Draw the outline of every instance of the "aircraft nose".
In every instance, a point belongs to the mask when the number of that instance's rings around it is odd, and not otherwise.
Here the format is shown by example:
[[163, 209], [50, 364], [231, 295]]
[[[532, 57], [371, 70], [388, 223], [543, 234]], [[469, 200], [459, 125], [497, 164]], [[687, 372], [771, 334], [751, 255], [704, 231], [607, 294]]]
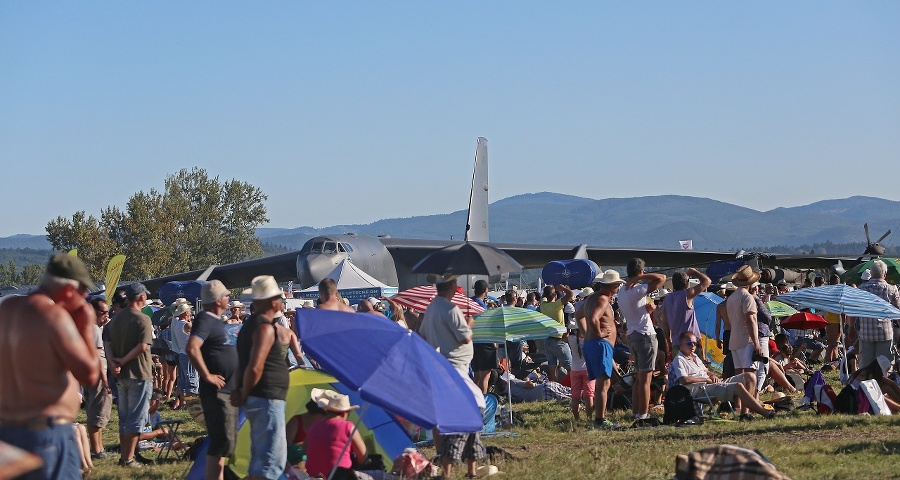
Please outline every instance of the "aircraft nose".
[[297, 275], [303, 288], [307, 288], [319, 283], [323, 279], [334, 269], [335, 264], [332, 258], [323, 254], [310, 254], [298, 256], [297, 263]]

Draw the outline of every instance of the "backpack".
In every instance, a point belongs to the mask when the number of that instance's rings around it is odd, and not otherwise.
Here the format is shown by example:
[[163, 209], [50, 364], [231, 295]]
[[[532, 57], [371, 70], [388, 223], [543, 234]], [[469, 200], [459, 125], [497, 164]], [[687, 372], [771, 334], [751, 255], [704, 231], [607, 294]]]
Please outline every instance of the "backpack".
[[849, 414], [854, 414], [858, 413], [857, 395], [856, 389], [851, 385], [846, 385], [835, 398], [834, 407], [835, 412]]
[[831, 386], [826, 384], [824, 385], [814, 385], [815, 396], [814, 400], [817, 404], [818, 414], [830, 414], [835, 412], [835, 406], [836, 396]]
[[691, 419], [697, 416], [692, 396], [689, 389], [682, 385], [676, 385], [666, 392], [664, 403], [664, 416], [663, 423], [669, 425], [683, 422]]

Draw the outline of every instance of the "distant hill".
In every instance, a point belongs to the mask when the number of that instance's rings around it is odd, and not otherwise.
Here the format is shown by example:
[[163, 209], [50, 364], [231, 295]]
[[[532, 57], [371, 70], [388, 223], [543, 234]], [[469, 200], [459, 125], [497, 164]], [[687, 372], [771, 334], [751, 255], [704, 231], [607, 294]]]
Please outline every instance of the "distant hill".
[[[861, 254], [865, 246], [863, 224], [868, 222], [873, 241], [889, 228], [900, 234], [900, 202], [862, 196], [822, 201], [803, 206], [778, 208], [764, 212], [706, 198], [672, 195], [623, 198], [592, 199], [556, 193], [543, 192], [518, 195], [496, 201], [489, 206], [490, 236], [493, 241], [576, 245], [582, 243], [600, 246], [626, 246], [644, 248], [678, 248], [678, 241], [691, 239], [696, 250], [735, 251], [739, 249], [797, 253]], [[352, 232], [363, 235], [387, 235], [400, 238], [463, 239], [466, 211], [406, 218], [382, 219], [369, 224], [339, 225], [322, 228], [303, 226], [292, 228], [258, 228], [257, 233], [270, 255], [285, 249], [298, 249], [309, 239], [319, 234]], [[44, 236], [15, 235], [0, 239], [0, 249], [18, 248], [51, 249]], [[893, 235], [881, 242], [893, 253]]]
[[[868, 222], [874, 240], [890, 227], [900, 233], [900, 202], [861, 196], [818, 202], [802, 206], [776, 209], [764, 212], [705, 198], [672, 195], [625, 198], [592, 199], [554, 193], [543, 192], [519, 195], [496, 201], [489, 206], [490, 236], [493, 241], [559, 244], [580, 244], [653, 248], [678, 248], [678, 240], [691, 239], [697, 250], [732, 250], [771, 246], [794, 247], [819, 245], [829, 242], [852, 250], [831, 253], [861, 253], [865, 246], [863, 223]], [[433, 239], [463, 238], [466, 211], [445, 214], [381, 220], [368, 224], [335, 226], [323, 228], [301, 227], [290, 229], [269, 228], [259, 229], [258, 234], [264, 242], [298, 248], [308, 239], [318, 234], [354, 232], [358, 234]], [[893, 237], [889, 237], [883, 243], [890, 248]]]

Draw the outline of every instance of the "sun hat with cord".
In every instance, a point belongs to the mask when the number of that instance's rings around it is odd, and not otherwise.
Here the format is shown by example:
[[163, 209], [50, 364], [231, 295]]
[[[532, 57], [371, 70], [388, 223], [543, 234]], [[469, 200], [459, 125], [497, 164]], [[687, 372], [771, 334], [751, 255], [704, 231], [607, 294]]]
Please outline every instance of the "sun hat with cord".
[[315, 402], [322, 409], [329, 411], [342, 413], [358, 409], [360, 405], [351, 405], [348, 396], [329, 389], [312, 388], [310, 396], [311, 400]]
[[754, 272], [749, 265], [743, 265], [733, 274], [732, 283], [738, 287], [742, 287], [751, 286], [759, 281], [761, 274], [758, 272]]

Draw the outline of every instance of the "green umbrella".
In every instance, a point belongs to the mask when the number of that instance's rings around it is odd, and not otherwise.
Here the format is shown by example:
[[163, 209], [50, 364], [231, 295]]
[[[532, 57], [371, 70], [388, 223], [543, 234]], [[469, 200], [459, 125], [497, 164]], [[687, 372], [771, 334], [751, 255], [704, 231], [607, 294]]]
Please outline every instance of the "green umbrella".
[[855, 266], [844, 273], [841, 277], [842, 282], [850, 284], [850, 283], [858, 285], [864, 282], [861, 277], [865, 270], [870, 269], [875, 260], [882, 260], [888, 266], [885, 278], [886, 281], [892, 284], [896, 284], [900, 283], [900, 259], [896, 258], [882, 258], [872, 258]]
[[505, 306], [488, 310], [474, 317], [473, 342], [478, 343], [501, 343], [507, 341], [514, 341], [534, 339], [544, 339], [553, 335], [562, 335], [565, 331], [565, 327], [549, 317], [537, 311], [516, 307]]
[[766, 302], [766, 305], [773, 317], [786, 317], [798, 312], [797, 310], [790, 306], [782, 302], [773, 300]]
[[[553, 319], [537, 311], [511, 306], [503, 306], [498, 308], [488, 310], [474, 317], [473, 336], [473, 343], [502, 343], [506, 341], [517, 341], [533, 339], [545, 339], [550, 336], [565, 334], [565, 327]], [[507, 388], [509, 403], [510, 423], [512, 423], [512, 403], [510, 381], [507, 376]]]

